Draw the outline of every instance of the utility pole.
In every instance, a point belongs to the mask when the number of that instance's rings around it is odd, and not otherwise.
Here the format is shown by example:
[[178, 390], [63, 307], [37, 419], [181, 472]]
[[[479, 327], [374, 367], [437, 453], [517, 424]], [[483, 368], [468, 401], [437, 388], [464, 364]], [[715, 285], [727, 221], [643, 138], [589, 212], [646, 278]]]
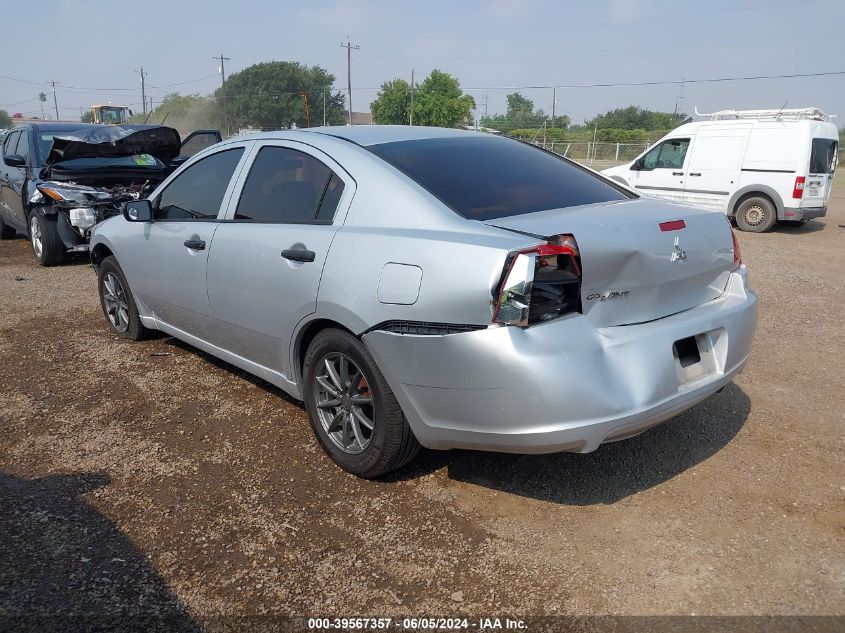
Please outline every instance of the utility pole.
[[347, 59], [348, 81], [348, 124], [352, 126], [352, 116], [351, 71], [351, 50], [354, 49], [358, 50], [361, 46], [357, 45], [351, 45], [349, 38], [347, 38], [347, 43], [345, 44], [341, 43], [341, 47], [347, 48]]
[[411, 80], [411, 84], [410, 88], [411, 92], [410, 118], [410, 126], [413, 126], [413, 120], [414, 98], [414, 70], [412, 67]]
[[144, 71], [143, 67], [141, 67], [140, 70], [135, 70], [135, 72], [139, 73], [141, 77], [141, 90], [142, 102], [143, 114], [146, 115], [147, 111], [147, 103], [145, 93], [145, 76], [149, 74], [149, 71]]
[[219, 67], [219, 71], [221, 75], [221, 99], [223, 112], [224, 126], [226, 129], [227, 136], [229, 136], [229, 128], [227, 114], [225, 87], [225, 61], [229, 61], [232, 59], [224, 56], [222, 51], [219, 56], [212, 56], [212, 58], [218, 61], [220, 65]]
[[556, 87], [557, 86], [553, 87], [553, 92], [552, 113], [552, 128], [556, 127], [555, 126], [555, 117], [556, 95]]
[[55, 81], [51, 81], [53, 97], [54, 97], [54, 104], [56, 116], [56, 121], [59, 121], [59, 113], [57, 103], [56, 91], [55, 86], [56, 82]]
[[328, 88], [324, 86], [323, 95], [323, 127], [327, 126], [326, 125], [326, 112], [327, 92]]

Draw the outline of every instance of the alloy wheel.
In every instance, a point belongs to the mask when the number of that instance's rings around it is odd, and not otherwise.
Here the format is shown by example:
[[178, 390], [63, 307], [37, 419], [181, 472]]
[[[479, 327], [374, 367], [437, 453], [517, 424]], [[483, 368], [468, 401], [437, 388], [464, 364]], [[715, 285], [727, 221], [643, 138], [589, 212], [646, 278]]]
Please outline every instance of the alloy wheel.
[[375, 426], [374, 420], [373, 397], [367, 380], [363, 372], [351, 358], [340, 352], [334, 352], [325, 356], [321, 362], [313, 386], [318, 417], [323, 428], [332, 443], [345, 452], [351, 454], [360, 454], [369, 446], [372, 440]]
[[122, 333], [127, 331], [129, 327], [129, 308], [127, 298], [122, 284], [119, 278], [111, 272], [106, 272], [103, 278], [103, 298], [106, 310], [106, 314], [111, 324], [117, 331]]
[[30, 233], [33, 250], [35, 254], [39, 259], [42, 255], [43, 249], [41, 228], [37, 216], [33, 214], [30, 221]]

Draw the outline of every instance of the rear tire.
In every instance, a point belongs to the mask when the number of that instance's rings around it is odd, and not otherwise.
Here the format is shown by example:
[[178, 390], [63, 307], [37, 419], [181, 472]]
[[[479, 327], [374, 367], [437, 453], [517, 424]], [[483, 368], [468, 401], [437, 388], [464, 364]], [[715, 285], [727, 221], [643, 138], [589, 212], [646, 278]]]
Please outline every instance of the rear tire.
[[15, 238], [18, 232], [12, 227], [4, 223], [1, 217], [0, 220], [0, 240], [9, 240]]
[[754, 196], [743, 200], [738, 206], [734, 215], [738, 228], [743, 231], [759, 233], [766, 232], [772, 229], [775, 225], [777, 221], [777, 214], [774, 205], [766, 198], [758, 196]]
[[319, 333], [310, 344], [305, 357], [303, 369], [303, 392], [306, 409], [314, 432], [323, 449], [336, 464], [348, 472], [364, 478], [373, 478], [397, 469], [409, 462], [417, 453], [420, 447], [412, 432], [396, 398], [378, 367], [361, 341], [347, 332], [339, 329], [326, 329]]
[[149, 331], [141, 322], [134, 298], [123, 273], [114, 256], [107, 256], [100, 264], [98, 271], [98, 287], [102, 309], [110, 329], [115, 334], [121, 337], [136, 341], [145, 338]]
[[58, 234], [57, 225], [57, 215], [46, 215], [41, 209], [34, 209], [29, 217], [29, 232], [30, 244], [37, 262], [42, 266], [52, 266], [60, 264], [64, 260], [65, 248]]

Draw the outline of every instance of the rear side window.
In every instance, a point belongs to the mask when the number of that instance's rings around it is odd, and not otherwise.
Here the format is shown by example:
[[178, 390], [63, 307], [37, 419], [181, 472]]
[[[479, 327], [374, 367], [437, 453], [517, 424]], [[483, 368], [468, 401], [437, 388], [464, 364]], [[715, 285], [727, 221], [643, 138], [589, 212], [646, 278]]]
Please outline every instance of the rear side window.
[[496, 137], [469, 137], [410, 140], [373, 145], [366, 148], [406, 174], [463, 217], [481, 221], [552, 209], [627, 199], [631, 197], [598, 177], [560, 157], [527, 144]]
[[809, 172], [814, 174], [833, 173], [836, 167], [838, 144], [837, 140], [822, 138], [814, 138], [812, 142], [812, 147]]
[[343, 182], [323, 163], [310, 155], [290, 148], [267, 146], [260, 150], [247, 177], [235, 215], [235, 220], [271, 223], [294, 223], [331, 222], [343, 189]]
[[217, 218], [225, 192], [236, 167], [243, 153], [243, 147], [220, 152], [207, 157], [188, 167], [173, 180], [160, 195], [156, 206], [155, 215], [156, 220], [205, 220]]

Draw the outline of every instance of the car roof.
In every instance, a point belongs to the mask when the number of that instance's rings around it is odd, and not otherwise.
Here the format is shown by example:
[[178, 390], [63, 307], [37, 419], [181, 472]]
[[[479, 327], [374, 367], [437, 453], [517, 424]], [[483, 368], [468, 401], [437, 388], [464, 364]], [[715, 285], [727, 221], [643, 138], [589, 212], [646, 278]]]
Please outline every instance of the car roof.
[[319, 134], [349, 141], [361, 146], [367, 146], [400, 141], [439, 138], [465, 138], [472, 136], [491, 138], [489, 134], [458, 129], [418, 126], [392, 125], [362, 125], [358, 126], [332, 126], [257, 133], [242, 137], [252, 139], [295, 138], [303, 134]]

